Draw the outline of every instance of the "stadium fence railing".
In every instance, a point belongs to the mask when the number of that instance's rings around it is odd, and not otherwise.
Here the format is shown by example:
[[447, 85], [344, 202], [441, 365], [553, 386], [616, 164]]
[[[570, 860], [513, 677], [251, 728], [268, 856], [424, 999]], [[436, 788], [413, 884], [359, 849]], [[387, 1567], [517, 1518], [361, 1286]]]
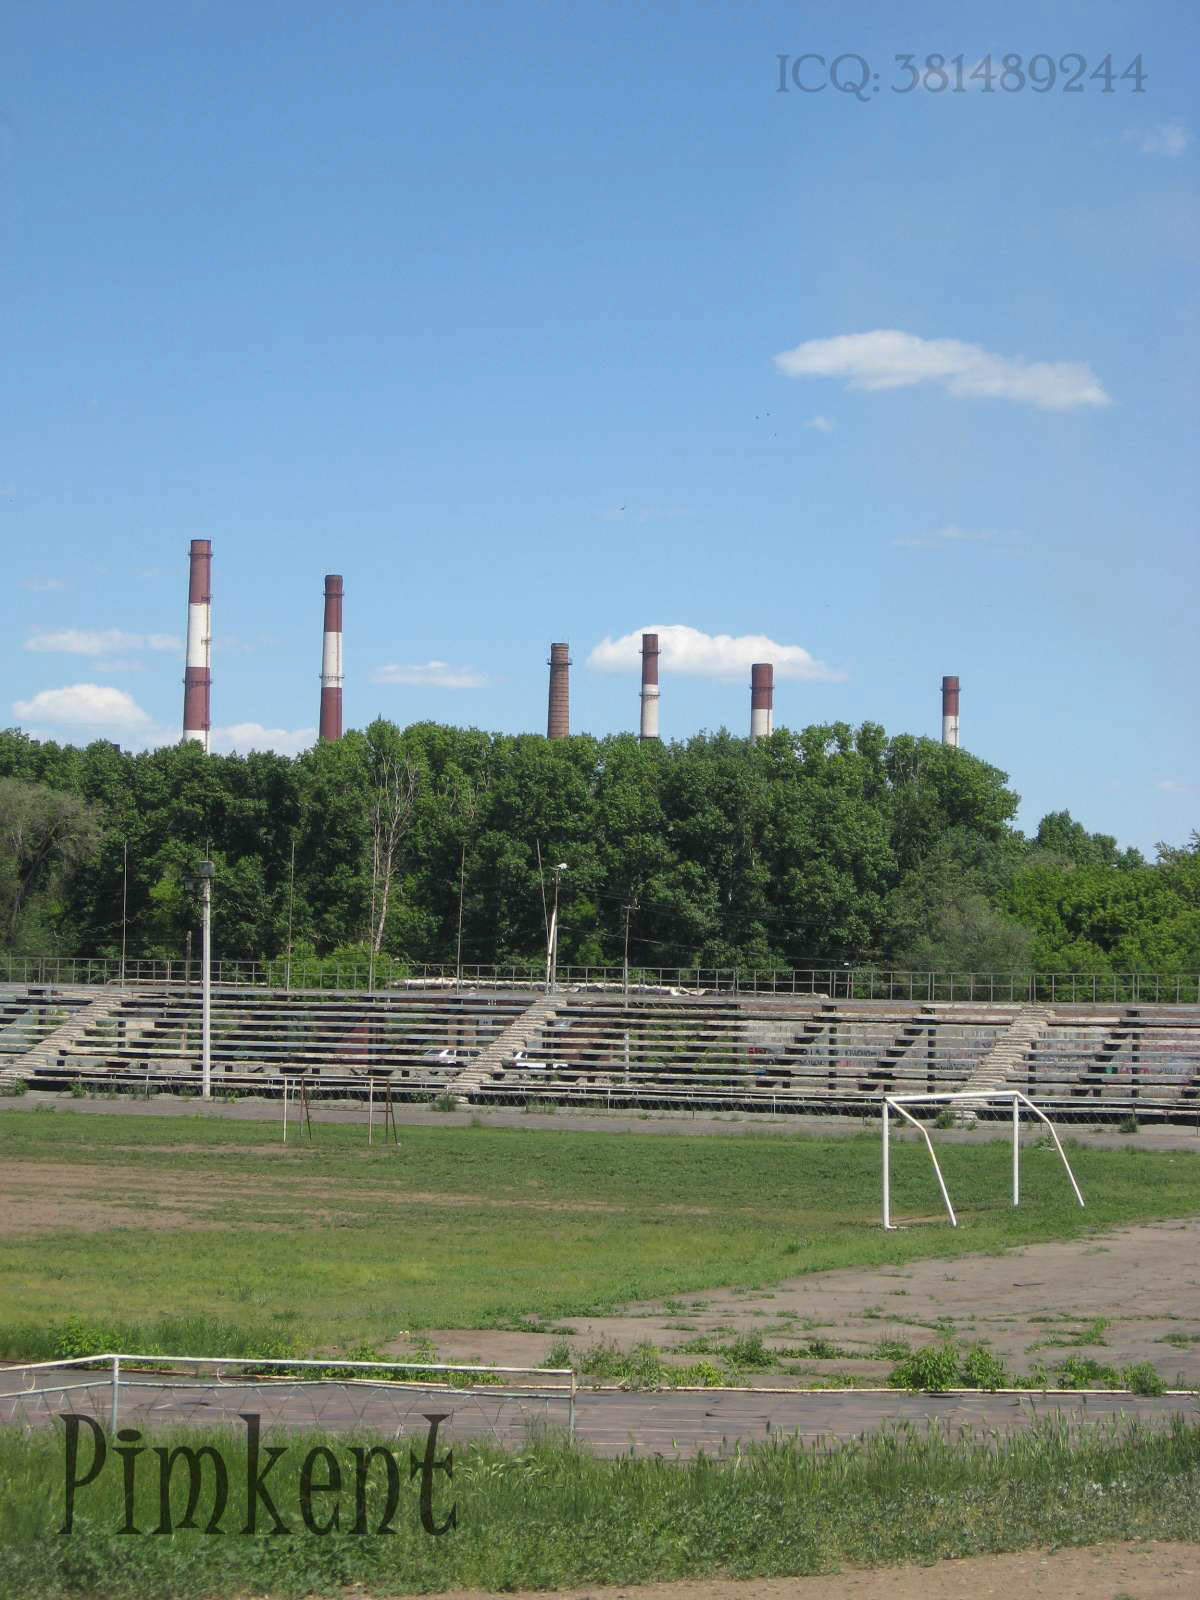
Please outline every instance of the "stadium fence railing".
[[[1200, 1004], [1200, 973], [1025, 973], [916, 971], [847, 964], [781, 969], [685, 967], [558, 966], [556, 989], [671, 990], [739, 995], [931, 1003], [1181, 1005]], [[392, 992], [412, 987], [544, 989], [545, 965], [406, 963], [381, 958], [379, 965], [330, 959], [213, 960], [210, 980], [219, 987], [295, 991]], [[0, 955], [0, 983], [23, 987], [46, 986], [74, 987], [158, 985], [199, 990], [202, 963], [197, 959]]]

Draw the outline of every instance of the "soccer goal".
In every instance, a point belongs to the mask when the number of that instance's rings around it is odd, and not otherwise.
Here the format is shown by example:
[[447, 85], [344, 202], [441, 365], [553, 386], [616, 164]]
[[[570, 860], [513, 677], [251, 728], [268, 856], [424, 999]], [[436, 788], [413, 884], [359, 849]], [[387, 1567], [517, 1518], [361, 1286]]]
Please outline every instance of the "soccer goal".
[[924, 1139], [950, 1223], [956, 1227], [957, 1219], [932, 1142], [926, 1127], [904, 1108], [916, 1105], [968, 1105], [976, 1103], [1011, 1103], [1012, 1133], [1012, 1206], [1018, 1206], [1020, 1195], [1020, 1153], [1019, 1126], [1022, 1107], [1045, 1124], [1061, 1159], [1079, 1206], [1084, 1207], [1083, 1197], [1054, 1128], [1042, 1111], [1019, 1090], [990, 1090], [967, 1091], [884, 1096], [882, 1110], [882, 1223], [885, 1230], [894, 1229], [891, 1212], [890, 1119], [892, 1111], [915, 1127]]

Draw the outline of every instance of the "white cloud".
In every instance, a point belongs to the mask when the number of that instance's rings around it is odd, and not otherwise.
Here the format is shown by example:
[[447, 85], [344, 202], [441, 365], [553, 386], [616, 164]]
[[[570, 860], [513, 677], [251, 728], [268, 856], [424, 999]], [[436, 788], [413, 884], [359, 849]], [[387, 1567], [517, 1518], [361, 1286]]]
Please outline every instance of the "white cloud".
[[213, 727], [210, 733], [210, 746], [216, 753], [245, 753], [252, 751], [271, 751], [286, 755], [293, 755], [310, 747], [317, 740], [317, 729], [313, 727], [293, 730], [278, 728], [267, 728], [256, 722], [246, 722], [232, 725]]
[[176, 636], [155, 633], [146, 635], [127, 633], [117, 629], [102, 630], [69, 628], [58, 630], [36, 630], [25, 643], [25, 649], [32, 652], [78, 654], [100, 659], [143, 650], [182, 653], [182, 642]]
[[926, 382], [940, 383], [954, 396], [1007, 398], [1050, 410], [1066, 410], [1085, 405], [1104, 406], [1112, 402], [1089, 365], [1081, 362], [1030, 362], [1022, 357], [1005, 357], [955, 339], [926, 339], [894, 329], [807, 341], [774, 357], [776, 368], [787, 377], [843, 377], [851, 387], [870, 391], [910, 387]]
[[145, 729], [151, 720], [126, 691], [109, 686], [90, 683], [82, 683], [38, 692], [31, 700], [13, 702], [13, 714], [23, 722], [36, 721], [102, 731], [128, 731]]
[[950, 544], [962, 544], [987, 542], [996, 536], [991, 531], [962, 529], [954, 525], [949, 525], [941, 529], [923, 534], [900, 537], [891, 542], [899, 546], [930, 548]]
[[804, 427], [825, 433], [834, 432], [835, 425], [831, 420], [821, 415], [817, 415], [809, 419], [804, 423]]
[[469, 667], [453, 667], [444, 661], [432, 660], [422, 665], [384, 664], [374, 669], [369, 676], [372, 683], [432, 687], [451, 689], [469, 689], [481, 687], [488, 681], [484, 675]]
[[1177, 119], [1148, 129], [1129, 129], [1122, 135], [1125, 142], [1135, 144], [1142, 154], [1159, 155], [1174, 158], [1182, 155], [1192, 142], [1190, 131]]
[[586, 664], [601, 671], [622, 671], [639, 666], [642, 632], [658, 633], [662, 669], [682, 674], [716, 678], [745, 677], [752, 662], [773, 662], [776, 678], [815, 681], [844, 681], [846, 675], [815, 659], [800, 646], [779, 643], [764, 635], [710, 635], [686, 625], [647, 625], [617, 639], [606, 638], [593, 649]]

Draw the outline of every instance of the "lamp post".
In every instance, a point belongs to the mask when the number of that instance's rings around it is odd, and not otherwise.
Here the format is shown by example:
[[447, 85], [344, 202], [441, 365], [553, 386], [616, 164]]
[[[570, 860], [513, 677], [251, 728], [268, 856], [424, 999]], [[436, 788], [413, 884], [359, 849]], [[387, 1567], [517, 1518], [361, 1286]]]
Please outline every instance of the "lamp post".
[[567, 870], [567, 863], [557, 863], [554, 868], [554, 897], [549, 929], [547, 957], [547, 992], [551, 992], [556, 984], [558, 935], [558, 910], [560, 875]]
[[202, 998], [201, 1045], [202, 1098], [211, 1099], [211, 887], [215, 869], [212, 860], [202, 860], [198, 869], [202, 900]]

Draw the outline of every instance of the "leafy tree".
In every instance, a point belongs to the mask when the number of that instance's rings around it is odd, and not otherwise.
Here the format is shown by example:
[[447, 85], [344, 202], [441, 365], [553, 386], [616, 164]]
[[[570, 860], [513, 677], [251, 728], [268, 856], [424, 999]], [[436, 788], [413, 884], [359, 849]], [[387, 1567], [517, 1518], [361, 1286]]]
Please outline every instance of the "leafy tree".
[[[79, 797], [43, 785], [5, 776], [0, 779], [0, 913], [8, 945], [15, 948], [22, 921], [30, 921], [40, 897], [43, 913], [49, 909], [48, 901], [69, 889], [72, 874], [99, 849], [100, 824], [93, 807]], [[47, 926], [44, 917], [39, 920], [43, 929]]]

